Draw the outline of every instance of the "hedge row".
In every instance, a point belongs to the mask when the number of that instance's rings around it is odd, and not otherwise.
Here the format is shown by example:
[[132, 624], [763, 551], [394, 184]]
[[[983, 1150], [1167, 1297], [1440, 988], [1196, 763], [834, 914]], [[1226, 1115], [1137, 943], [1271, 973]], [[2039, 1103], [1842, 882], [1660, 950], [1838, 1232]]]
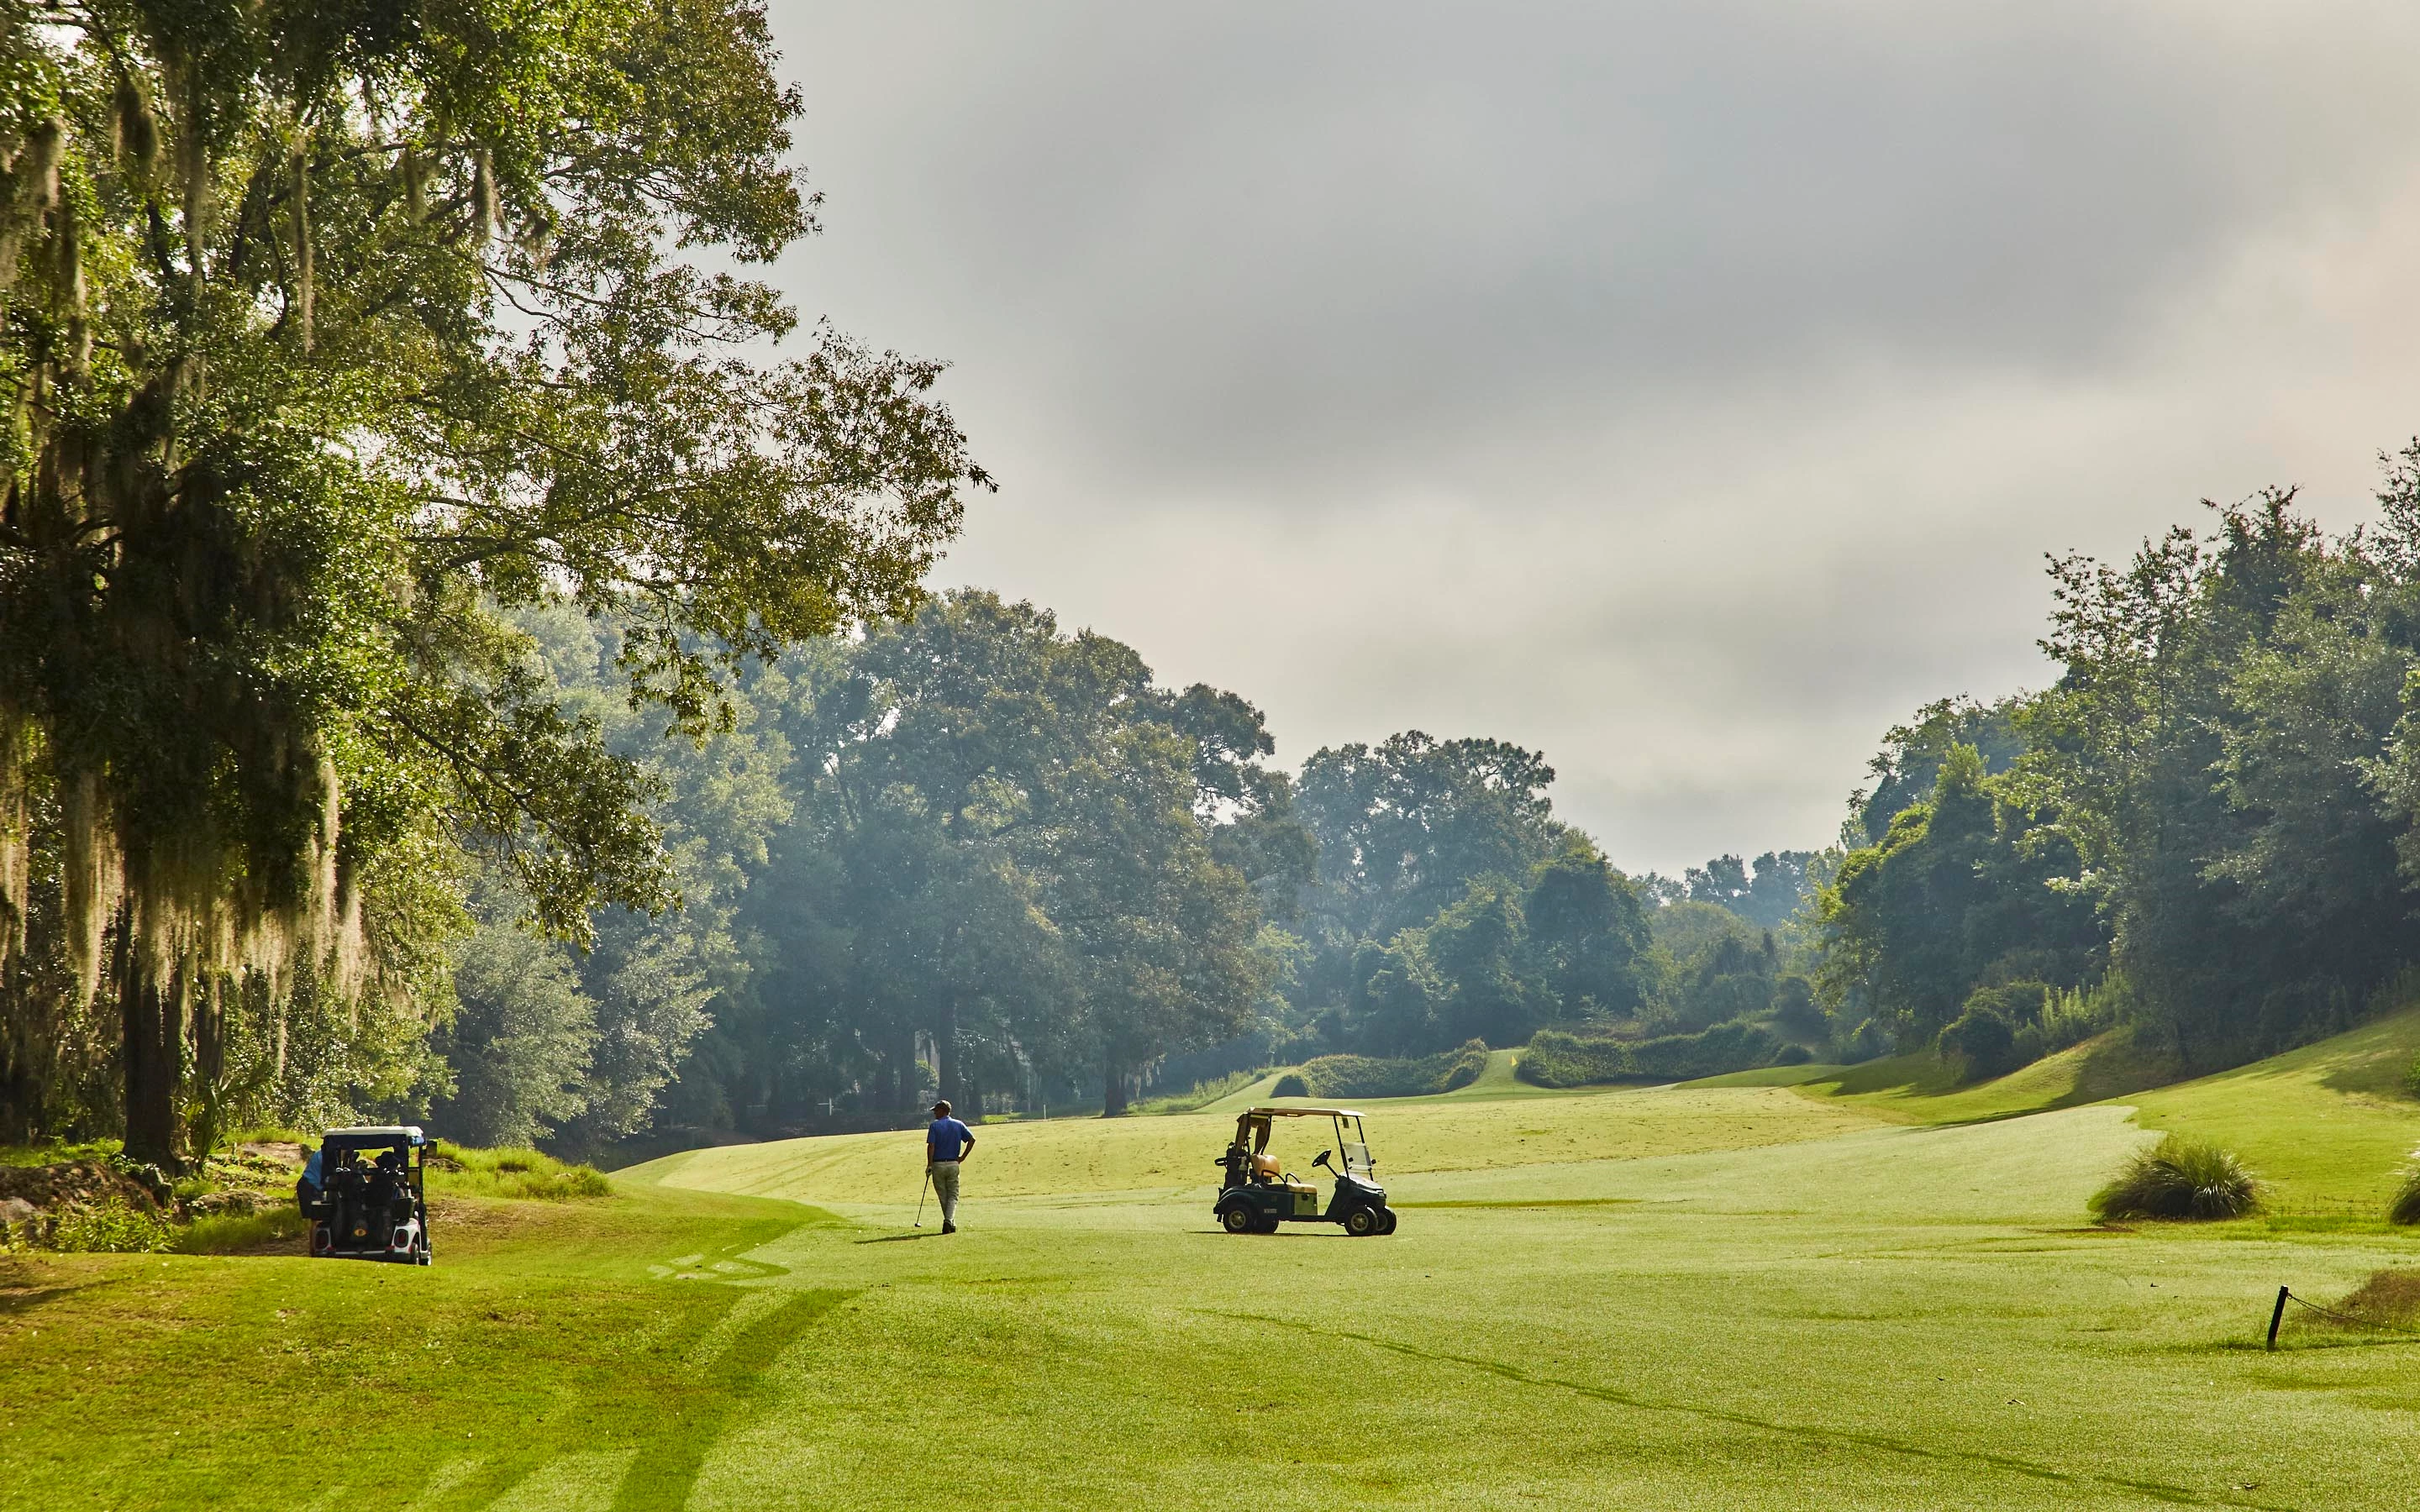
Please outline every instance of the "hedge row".
[[1807, 1058], [1805, 1050], [1786, 1044], [1765, 1029], [1744, 1022], [1720, 1024], [1695, 1035], [1672, 1035], [1636, 1042], [1582, 1037], [1557, 1030], [1539, 1030], [1516, 1064], [1516, 1076], [1533, 1085], [1559, 1088], [1607, 1083], [1626, 1079], [1687, 1080], [1789, 1062], [1794, 1050], [1798, 1059]]
[[[1474, 1039], [1456, 1050], [1419, 1058], [1391, 1059], [1344, 1054], [1323, 1056], [1305, 1063], [1296, 1073], [1282, 1081], [1274, 1095], [1310, 1096], [1325, 1099], [1348, 1099], [1427, 1095], [1454, 1089], [1475, 1081], [1484, 1067], [1488, 1052], [1485, 1042]], [[1295, 1091], [1290, 1085], [1298, 1082], [1303, 1089]]]

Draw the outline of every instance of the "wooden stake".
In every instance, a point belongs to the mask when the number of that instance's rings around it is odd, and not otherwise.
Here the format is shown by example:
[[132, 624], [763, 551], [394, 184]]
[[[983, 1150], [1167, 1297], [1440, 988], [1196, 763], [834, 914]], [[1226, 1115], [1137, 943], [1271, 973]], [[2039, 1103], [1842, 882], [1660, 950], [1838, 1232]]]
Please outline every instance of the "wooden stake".
[[2281, 1285], [2278, 1289], [2267, 1335], [2267, 1350], [2274, 1350], [2284, 1309], [2288, 1297], [2288, 1288]]

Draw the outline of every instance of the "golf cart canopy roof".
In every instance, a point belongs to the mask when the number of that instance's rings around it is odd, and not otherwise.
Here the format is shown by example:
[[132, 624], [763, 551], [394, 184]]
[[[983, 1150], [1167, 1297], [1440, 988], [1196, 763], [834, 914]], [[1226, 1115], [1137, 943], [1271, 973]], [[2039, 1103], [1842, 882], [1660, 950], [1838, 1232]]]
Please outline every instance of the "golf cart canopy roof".
[[1328, 1107], [1255, 1107], [1249, 1110], [1247, 1117], [1335, 1117], [1358, 1119], [1362, 1116], [1356, 1110]]
[[326, 1131], [325, 1138], [328, 1143], [356, 1146], [383, 1144], [392, 1145], [399, 1144], [416, 1147], [428, 1143], [423, 1132], [418, 1126], [359, 1126]]

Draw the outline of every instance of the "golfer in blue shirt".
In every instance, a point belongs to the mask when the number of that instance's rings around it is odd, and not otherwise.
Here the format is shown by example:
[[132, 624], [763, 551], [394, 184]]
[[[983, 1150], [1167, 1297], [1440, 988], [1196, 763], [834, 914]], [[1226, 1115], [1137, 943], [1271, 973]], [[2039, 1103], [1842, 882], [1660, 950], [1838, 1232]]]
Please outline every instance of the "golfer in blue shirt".
[[967, 1124], [953, 1117], [951, 1103], [944, 1099], [933, 1106], [934, 1120], [927, 1131], [928, 1175], [943, 1218], [941, 1233], [955, 1233], [954, 1213], [959, 1194], [960, 1164], [976, 1140]]

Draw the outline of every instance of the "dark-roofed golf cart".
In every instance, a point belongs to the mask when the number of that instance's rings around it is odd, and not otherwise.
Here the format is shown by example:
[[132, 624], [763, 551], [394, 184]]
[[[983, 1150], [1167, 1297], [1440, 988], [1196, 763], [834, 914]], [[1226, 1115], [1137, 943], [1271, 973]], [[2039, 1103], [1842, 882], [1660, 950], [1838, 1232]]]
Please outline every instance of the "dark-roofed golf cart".
[[431, 1264], [424, 1176], [427, 1159], [433, 1145], [417, 1126], [349, 1127], [327, 1132], [321, 1146], [319, 1193], [302, 1203], [303, 1215], [312, 1221], [312, 1256], [424, 1265]]
[[[1369, 1151], [1360, 1113], [1343, 1108], [1254, 1107], [1239, 1115], [1233, 1144], [1218, 1162], [1225, 1175], [1214, 1211], [1228, 1233], [1275, 1233], [1282, 1222], [1322, 1222], [1337, 1224], [1355, 1238], [1392, 1233], [1397, 1213], [1387, 1206], [1385, 1190], [1374, 1181], [1374, 1162]], [[1327, 1166], [1336, 1181], [1324, 1210], [1314, 1185], [1283, 1170], [1280, 1161], [1267, 1152], [1276, 1119], [1325, 1119], [1334, 1144], [1312, 1160], [1313, 1166]]]

